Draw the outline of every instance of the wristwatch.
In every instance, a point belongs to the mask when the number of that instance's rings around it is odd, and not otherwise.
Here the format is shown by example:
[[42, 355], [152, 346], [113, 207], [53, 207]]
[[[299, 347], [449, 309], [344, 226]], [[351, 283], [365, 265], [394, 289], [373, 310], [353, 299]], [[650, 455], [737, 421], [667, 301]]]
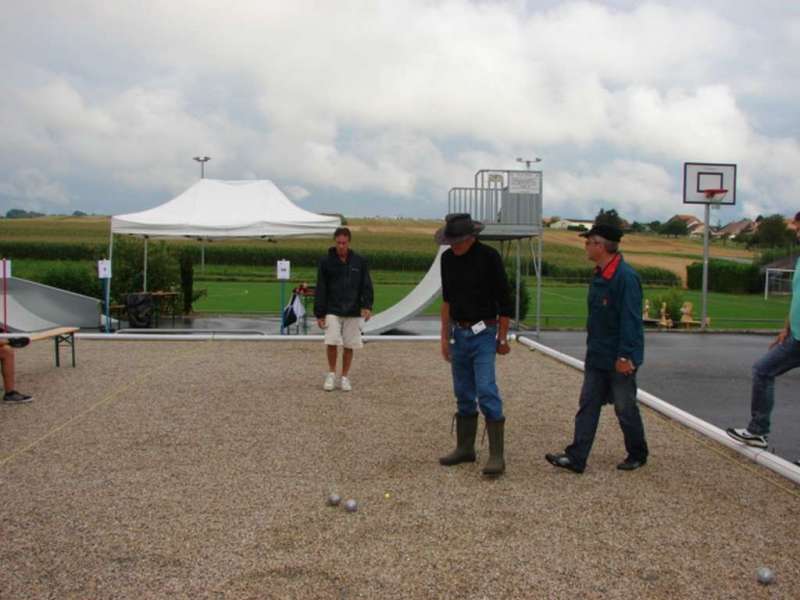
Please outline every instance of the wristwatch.
[[498, 340], [498, 343], [502, 345], [508, 345], [508, 344], [507, 340], [503, 339], [502, 340]]

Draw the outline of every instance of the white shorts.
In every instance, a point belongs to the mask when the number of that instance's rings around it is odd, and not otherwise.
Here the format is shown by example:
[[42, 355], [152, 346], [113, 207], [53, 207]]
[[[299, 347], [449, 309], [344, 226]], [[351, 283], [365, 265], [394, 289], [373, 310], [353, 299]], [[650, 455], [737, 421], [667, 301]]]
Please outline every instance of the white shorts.
[[328, 314], [325, 318], [326, 322], [324, 344], [332, 346], [343, 346], [349, 349], [360, 349], [364, 346], [361, 337], [361, 325], [362, 319], [359, 317], [344, 317]]

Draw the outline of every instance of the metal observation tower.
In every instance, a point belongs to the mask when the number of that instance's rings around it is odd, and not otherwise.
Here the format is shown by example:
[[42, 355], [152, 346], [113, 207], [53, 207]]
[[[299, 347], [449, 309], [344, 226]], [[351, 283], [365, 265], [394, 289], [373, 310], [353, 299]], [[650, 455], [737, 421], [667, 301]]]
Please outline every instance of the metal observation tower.
[[[474, 187], [453, 187], [448, 192], [448, 213], [470, 213], [473, 218], [486, 224], [480, 239], [501, 241], [501, 254], [505, 257], [511, 254], [512, 242], [516, 242], [516, 275], [515, 328], [519, 330], [521, 270], [521, 258], [523, 247], [527, 247], [531, 261], [526, 263], [526, 274], [531, 273], [529, 268], [532, 264], [536, 277], [536, 336], [540, 334], [541, 292], [542, 222], [542, 170], [528, 170], [481, 169], [475, 174]], [[519, 160], [529, 166], [532, 161]]]

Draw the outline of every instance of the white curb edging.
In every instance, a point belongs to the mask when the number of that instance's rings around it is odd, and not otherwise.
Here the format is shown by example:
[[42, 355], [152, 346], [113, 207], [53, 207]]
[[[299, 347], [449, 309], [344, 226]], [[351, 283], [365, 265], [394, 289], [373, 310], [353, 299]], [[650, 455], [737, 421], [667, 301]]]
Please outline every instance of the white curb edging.
[[[636, 398], [645, 405], [705, 436], [727, 447], [768, 468], [796, 484], [800, 485], [800, 467], [766, 450], [754, 448], [737, 442], [728, 436], [725, 431], [674, 406], [643, 390], [639, 389]], [[528, 338], [517, 335], [516, 339], [523, 345], [562, 362], [580, 371], [584, 371], [584, 362], [574, 358]]]
[[[101, 333], [76, 333], [75, 338], [83, 340], [118, 341], [250, 341], [254, 342], [271, 341], [293, 342], [298, 341], [322, 341], [325, 337], [321, 334], [309, 335], [298, 335], [252, 334], [217, 334], [213, 333], [185, 334]], [[362, 339], [367, 342], [388, 341], [438, 341], [440, 336], [402, 335], [363, 335]]]

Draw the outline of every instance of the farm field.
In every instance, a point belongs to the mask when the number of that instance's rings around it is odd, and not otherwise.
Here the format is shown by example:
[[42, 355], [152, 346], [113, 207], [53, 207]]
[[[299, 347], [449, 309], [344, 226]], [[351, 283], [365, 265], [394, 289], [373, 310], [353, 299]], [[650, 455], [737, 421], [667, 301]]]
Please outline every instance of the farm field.
[[[280, 288], [273, 268], [244, 265], [219, 265], [208, 263], [205, 267], [195, 266], [195, 289], [206, 289], [208, 293], [195, 304], [196, 312], [226, 314], [276, 314], [280, 308]], [[441, 222], [435, 220], [349, 219], [348, 225], [354, 233], [353, 248], [369, 256], [370, 251], [387, 250], [430, 252], [431, 260], [437, 248], [431, 236]], [[108, 243], [109, 217], [46, 217], [37, 219], [0, 219], [0, 242], [75, 242]], [[782, 322], [788, 309], [788, 297], [772, 298], [766, 302], [758, 295], [709, 294], [709, 313], [714, 328], [778, 328]], [[623, 239], [623, 250], [628, 260], [636, 266], [656, 266], [672, 270], [685, 281], [686, 265], [701, 258], [702, 242], [686, 238], [668, 238], [647, 234], [630, 234]], [[567, 285], [546, 280], [543, 291], [542, 325], [546, 327], [581, 327], [585, 318], [585, 284]], [[372, 274], [376, 287], [376, 311], [384, 310], [405, 296], [424, 275], [424, 271], [374, 270]], [[582, 239], [573, 231], [545, 230], [543, 259], [552, 264], [571, 266], [589, 266], [584, 256]], [[14, 259], [14, 275], [37, 280], [49, 269], [59, 264], [57, 260]], [[735, 245], [714, 244], [711, 251], [711, 256], [746, 261], [753, 259], [753, 253]], [[278, 241], [278, 247], [312, 249], [322, 254], [331, 245], [328, 239], [300, 239]], [[314, 284], [315, 267], [292, 265], [292, 281], [286, 286], [286, 297], [294, 285], [304, 282]], [[699, 293], [683, 290], [684, 299], [694, 302], [696, 319], [700, 311]], [[242, 240], [212, 244], [265, 245], [264, 240]], [[532, 303], [535, 291], [533, 278], [527, 277]], [[438, 301], [424, 312], [429, 315], [438, 314]], [[659, 289], [646, 289], [646, 297], [657, 294]], [[80, 261], [89, 269], [95, 269], [92, 261]], [[534, 308], [533, 303], [527, 320], [532, 323]], [[171, 241], [167, 244], [197, 244]]]
[[[109, 239], [110, 217], [100, 216], [83, 217], [46, 217], [34, 219], [0, 219], [0, 240], [8, 242], [77, 242], [107, 244]], [[347, 221], [353, 233], [353, 247], [367, 254], [370, 250], [427, 251], [434, 255], [437, 248], [432, 238], [434, 232], [442, 223], [437, 220], [398, 219], [372, 219], [354, 218]], [[650, 234], [627, 234], [623, 240], [623, 250], [633, 261], [633, 256], [655, 255], [659, 257], [669, 256], [691, 260], [702, 258], [702, 241], [688, 238], [671, 238]], [[546, 229], [543, 238], [545, 260], [580, 264], [584, 264], [582, 239], [575, 232]], [[712, 243], [712, 257], [751, 260], [754, 253], [734, 244]], [[285, 248], [311, 248], [323, 251], [332, 244], [326, 239], [284, 239], [276, 243]], [[262, 240], [211, 241], [215, 245], [263, 245], [270, 242]], [[197, 244], [197, 242], [169, 241], [168, 244]]]

